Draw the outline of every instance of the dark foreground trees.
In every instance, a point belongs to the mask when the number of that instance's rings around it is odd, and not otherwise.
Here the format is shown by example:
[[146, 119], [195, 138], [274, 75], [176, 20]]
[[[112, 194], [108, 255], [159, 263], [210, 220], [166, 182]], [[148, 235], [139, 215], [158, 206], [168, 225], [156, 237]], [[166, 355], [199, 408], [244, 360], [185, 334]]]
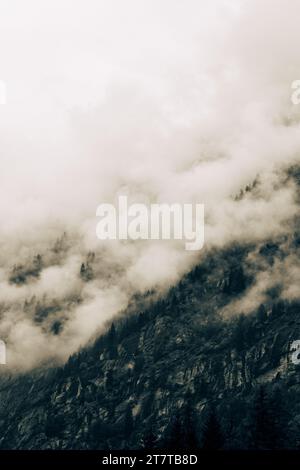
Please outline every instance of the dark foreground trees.
[[209, 410], [207, 418], [203, 428], [202, 441], [202, 450], [217, 450], [221, 449], [224, 443], [224, 439], [219, 421], [215, 409], [212, 405]]

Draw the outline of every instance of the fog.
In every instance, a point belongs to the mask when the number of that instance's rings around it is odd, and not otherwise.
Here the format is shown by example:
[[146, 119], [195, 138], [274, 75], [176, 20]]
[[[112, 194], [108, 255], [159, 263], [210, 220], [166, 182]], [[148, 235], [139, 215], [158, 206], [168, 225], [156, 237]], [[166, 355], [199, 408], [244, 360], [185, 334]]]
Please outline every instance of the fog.
[[[291, 83], [299, 78], [300, 62], [298, 51], [300, 2], [277, 0], [221, 1], [137, 0], [87, 0], [18, 1], [0, 2], [0, 79], [6, 82], [8, 103], [0, 106], [0, 213], [1, 217], [0, 284], [0, 336], [8, 346], [8, 366], [30, 368], [44, 361], [64, 360], [103, 328], [106, 322], [125, 309], [133, 294], [155, 289], [164, 291], [201, 259], [202, 253], [188, 253], [180, 242], [139, 242], [99, 241], [96, 236], [96, 209], [101, 202], [115, 202], [119, 194], [127, 195], [132, 202], [160, 203], [204, 203], [206, 210], [205, 249], [221, 247], [234, 241], [260, 241], [287, 233], [297, 209], [295, 185], [284, 180], [282, 170], [300, 159], [300, 107], [291, 103]], [[21, 284], [9, 282], [14, 264], [28, 266], [38, 253], [43, 257], [43, 267], [38, 275]], [[90, 252], [94, 252], [93, 277], [88, 283], [80, 277], [80, 268]], [[259, 177], [256, 193], [239, 200], [234, 199], [241, 189]], [[40, 322], [35, 321], [39, 305], [49, 307], [50, 314]], [[292, 261], [285, 268], [296, 281], [300, 274]], [[288, 299], [297, 296], [293, 283], [284, 290]], [[63, 326], [59, 334], [53, 334], [52, 327], [56, 320]], [[263, 297], [255, 291], [249, 304], [254, 305]]]

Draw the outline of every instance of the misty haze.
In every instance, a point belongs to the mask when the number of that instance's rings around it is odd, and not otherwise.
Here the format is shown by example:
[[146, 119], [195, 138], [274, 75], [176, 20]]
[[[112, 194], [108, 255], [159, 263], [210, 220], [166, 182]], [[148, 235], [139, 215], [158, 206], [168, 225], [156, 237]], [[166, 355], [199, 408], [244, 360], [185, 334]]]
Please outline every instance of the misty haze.
[[[296, 82], [300, 80], [299, 30], [300, 0], [185, 0], [44, 0], [0, 0], [0, 76], [1, 84], [0, 129], [1, 148], [0, 157], [0, 339], [5, 348], [0, 367], [0, 449], [70, 450], [205, 449], [300, 450], [299, 362], [291, 345], [300, 339], [300, 270], [299, 261], [300, 239], [300, 107]], [[149, 237], [99, 237], [98, 205], [107, 204], [116, 207], [121, 196], [137, 205], [205, 205], [205, 244], [198, 233], [197, 248], [185, 249], [186, 239]]]

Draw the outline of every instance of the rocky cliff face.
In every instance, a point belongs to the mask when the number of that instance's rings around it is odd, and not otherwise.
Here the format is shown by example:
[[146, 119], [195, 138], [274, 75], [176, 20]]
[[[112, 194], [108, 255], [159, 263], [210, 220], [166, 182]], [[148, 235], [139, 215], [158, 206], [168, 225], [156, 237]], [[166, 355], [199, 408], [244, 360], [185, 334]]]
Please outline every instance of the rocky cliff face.
[[[286, 431], [281, 447], [298, 447], [300, 416], [299, 394], [300, 390], [299, 367], [291, 362], [290, 342], [300, 338], [299, 302], [284, 301], [274, 292], [267, 303], [247, 315], [221, 316], [220, 312], [227, 311], [233, 301], [245, 295], [254, 281], [247, 260], [255, 247], [238, 246], [216, 253], [211, 253], [168, 294], [141, 311], [120, 318], [95, 343], [71, 357], [65, 367], [45, 368], [21, 375], [2, 374], [0, 386], [0, 444], [2, 449], [92, 449], [139, 448], [145, 446], [148, 434], [153, 434], [156, 447], [165, 445], [173, 417], [183, 408], [188, 398], [194, 411], [197, 438], [200, 443], [207, 409], [212, 406], [216, 410], [224, 438], [223, 446], [229, 448], [245, 448], [253, 446], [253, 414], [256, 390], [264, 383], [270, 395], [279, 390], [282, 404], [288, 407], [285, 413]], [[274, 250], [268, 244], [261, 247], [260, 256], [271, 257]]]

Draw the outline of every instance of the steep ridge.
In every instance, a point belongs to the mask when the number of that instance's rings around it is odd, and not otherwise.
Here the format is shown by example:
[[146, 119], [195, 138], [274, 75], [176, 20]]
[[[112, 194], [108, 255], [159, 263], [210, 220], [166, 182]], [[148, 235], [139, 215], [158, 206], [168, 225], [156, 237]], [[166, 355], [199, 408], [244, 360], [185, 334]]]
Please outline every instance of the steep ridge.
[[[193, 428], [194, 436], [185, 441], [185, 447], [190, 447], [193, 440], [200, 446], [205, 446], [210, 424], [209, 418], [213, 412], [222, 434], [221, 443], [212, 442], [210, 447], [239, 448], [270, 448], [297, 447], [300, 435], [299, 367], [291, 361], [291, 342], [300, 338], [299, 302], [282, 299], [279, 289], [270, 290], [267, 302], [246, 315], [228, 313], [233, 301], [245, 297], [255, 281], [253, 258], [255, 252], [255, 270], [258, 258], [269, 264], [274, 263], [277, 257], [283, 258], [292, 251], [296, 253], [299, 249], [299, 239], [295, 233], [288, 239], [265, 243], [259, 246], [233, 246], [207, 254], [200, 264], [164, 296], [145, 309], [120, 318], [92, 345], [73, 355], [64, 367], [42, 369], [17, 376], [3, 373], [0, 386], [0, 444], [2, 449], [69, 449], [165, 447], [184, 444], [178, 428]], [[270, 406], [273, 423], [268, 424], [273, 430], [267, 443], [259, 437], [263, 431], [259, 429], [259, 406], [262, 402], [264, 410]], [[192, 408], [193, 422], [182, 426]]]

